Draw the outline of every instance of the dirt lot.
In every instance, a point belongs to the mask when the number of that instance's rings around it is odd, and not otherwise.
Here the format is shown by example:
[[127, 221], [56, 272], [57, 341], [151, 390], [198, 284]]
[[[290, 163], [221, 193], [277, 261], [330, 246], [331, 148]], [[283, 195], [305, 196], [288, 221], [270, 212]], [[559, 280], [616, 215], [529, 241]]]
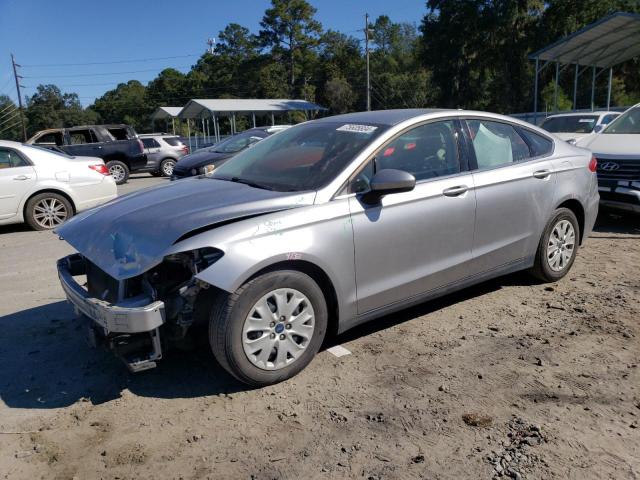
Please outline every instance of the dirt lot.
[[[603, 215], [567, 278], [557, 284], [539, 285], [523, 274], [504, 277], [435, 302], [381, 319], [330, 341], [348, 348], [353, 354], [338, 358], [325, 350], [295, 379], [266, 389], [248, 390], [225, 374], [207, 351], [171, 355], [155, 370], [132, 376], [110, 354], [85, 347], [70, 307], [65, 302], [54, 271], [54, 260], [71, 250], [49, 233], [34, 233], [20, 227], [0, 227], [0, 282], [4, 296], [0, 309], [0, 471], [2, 478], [327, 478], [403, 479], [410, 478], [493, 478], [499, 470], [509, 478], [639, 479], [640, 473], [640, 218]], [[130, 189], [160, 180], [133, 179]]]

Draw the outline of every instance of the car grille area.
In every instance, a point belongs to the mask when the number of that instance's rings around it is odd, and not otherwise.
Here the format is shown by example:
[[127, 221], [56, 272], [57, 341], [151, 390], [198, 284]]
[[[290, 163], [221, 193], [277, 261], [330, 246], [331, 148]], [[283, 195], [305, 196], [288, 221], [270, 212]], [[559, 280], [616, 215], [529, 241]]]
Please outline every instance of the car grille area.
[[85, 258], [86, 266], [87, 289], [90, 296], [112, 303], [116, 303], [118, 299], [119, 286], [119, 282], [88, 260]]
[[629, 160], [607, 159], [596, 158], [598, 162], [597, 171], [598, 179], [613, 180], [623, 180], [640, 181], [640, 159]]

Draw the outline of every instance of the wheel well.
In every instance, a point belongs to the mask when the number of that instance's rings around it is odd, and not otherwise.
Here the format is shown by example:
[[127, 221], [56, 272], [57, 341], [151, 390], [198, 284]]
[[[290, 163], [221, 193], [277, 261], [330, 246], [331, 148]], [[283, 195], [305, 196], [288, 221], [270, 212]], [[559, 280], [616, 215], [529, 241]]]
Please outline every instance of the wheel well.
[[302, 260], [292, 260], [290, 261], [284, 261], [273, 264], [257, 272], [247, 279], [247, 282], [267, 272], [281, 270], [295, 270], [309, 275], [318, 285], [322, 291], [327, 303], [328, 315], [328, 324], [327, 333], [332, 336], [338, 333], [339, 310], [336, 291], [333, 284], [327, 274], [319, 267], [313, 263]]
[[44, 189], [35, 192], [28, 197], [24, 204], [23, 211], [23, 218], [27, 219], [26, 218], [26, 209], [29, 201], [35, 196], [44, 193], [54, 193], [59, 195], [67, 199], [71, 205], [73, 212], [73, 216], [77, 213], [75, 204], [70, 196], [66, 193], [60, 190], [52, 189]]
[[579, 244], [582, 244], [583, 236], [585, 221], [585, 217], [584, 208], [578, 200], [573, 199], [569, 199], [560, 204], [557, 208], [567, 208], [573, 212], [576, 217], [578, 221], [579, 229]]

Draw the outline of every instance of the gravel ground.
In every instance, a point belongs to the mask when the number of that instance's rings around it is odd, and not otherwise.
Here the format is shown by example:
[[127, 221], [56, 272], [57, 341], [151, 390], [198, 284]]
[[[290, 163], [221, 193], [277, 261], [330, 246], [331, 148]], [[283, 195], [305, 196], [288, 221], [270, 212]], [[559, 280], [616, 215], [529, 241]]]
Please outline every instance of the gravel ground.
[[[86, 347], [56, 278], [54, 260], [72, 250], [48, 232], [32, 232], [21, 226], [0, 227], [0, 283], [5, 298], [0, 307], [0, 472], [4, 478], [329, 478], [402, 479], [415, 478], [638, 479], [640, 472], [640, 217], [603, 214], [566, 279], [554, 284], [538, 284], [524, 274], [507, 276], [365, 325], [330, 341], [327, 346], [341, 344], [353, 353], [339, 358], [323, 350], [307, 369], [287, 383], [251, 391], [225, 374], [206, 350], [172, 354], [154, 370], [131, 376], [112, 355]], [[123, 191], [166, 181], [141, 175], [133, 178]]]

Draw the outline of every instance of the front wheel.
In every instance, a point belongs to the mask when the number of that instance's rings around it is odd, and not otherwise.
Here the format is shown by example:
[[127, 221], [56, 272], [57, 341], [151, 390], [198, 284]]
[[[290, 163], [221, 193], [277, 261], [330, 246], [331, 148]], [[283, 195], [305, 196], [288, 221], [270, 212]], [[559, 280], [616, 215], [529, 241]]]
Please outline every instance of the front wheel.
[[119, 185], [126, 183], [129, 177], [130, 171], [128, 167], [125, 163], [118, 160], [113, 160], [106, 163], [108, 169], [116, 184]]
[[580, 236], [579, 225], [575, 214], [567, 208], [560, 208], [555, 211], [553, 216], [547, 225], [540, 240], [532, 273], [541, 280], [548, 282], [556, 281], [564, 277], [570, 269], [576, 257]]
[[210, 344], [215, 357], [226, 370], [239, 380], [251, 386], [260, 387], [280, 382], [294, 376], [307, 366], [319, 350], [325, 336], [328, 316], [326, 302], [322, 291], [314, 280], [304, 273], [289, 270], [270, 272], [255, 278], [238, 289], [235, 293], [220, 297], [211, 311], [209, 330]]
[[58, 227], [73, 215], [73, 207], [67, 198], [61, 195], [54, 193], [46, 192], [33, 196], [27, 203], [25, 210], [25, 218], [30, 227], [36, 230], [49, 230]]
[[169, 177], [172, 175], [176, 162], [174, 159], [168, 158], [162, 161], [160, 165], [160, 171], [162, 175], [162, 176]]

